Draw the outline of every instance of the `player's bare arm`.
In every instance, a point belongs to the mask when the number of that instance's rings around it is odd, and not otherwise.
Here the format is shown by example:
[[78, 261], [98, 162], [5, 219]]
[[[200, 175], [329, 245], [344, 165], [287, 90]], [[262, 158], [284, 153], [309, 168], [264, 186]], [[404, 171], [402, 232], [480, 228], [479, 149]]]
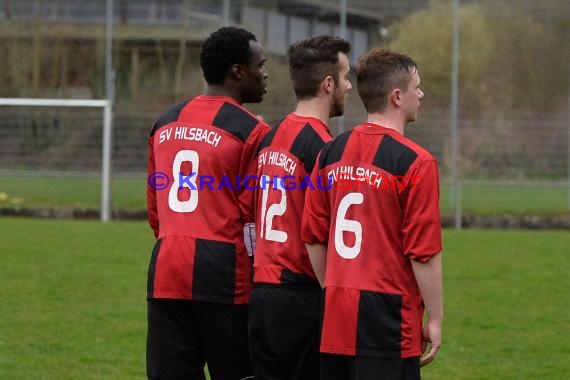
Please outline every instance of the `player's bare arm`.
[[326, 246], [322, 244], [306, 244], [309, 256], [313, 269], [321, 287], [324, 287], [325, 274], [326, 262]]
[[429, 352], [422, 357], [419, 365], [424, 366], [434, 360], [441, 346], [441, 328], [443, 317], [443, 301], [442, 278], [442, 264], [441, 253], [439, 253], [424, 263], [412, 260], [412, 264], [414, 272], [426, 309], [428, 315], [428, 319], [422, 331], [422, 352], [429, 342], [430, 345]]

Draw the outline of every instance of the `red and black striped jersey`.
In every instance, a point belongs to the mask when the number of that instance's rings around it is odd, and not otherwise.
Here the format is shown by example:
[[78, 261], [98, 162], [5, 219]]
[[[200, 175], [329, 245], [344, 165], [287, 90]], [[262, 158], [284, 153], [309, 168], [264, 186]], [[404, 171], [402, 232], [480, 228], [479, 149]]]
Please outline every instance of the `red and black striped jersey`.
[[305, 193], [316, 158], [323, 145], [333, 139], [328, 128], [320, 119], [299, 116], [292, 112], [262, 140], [258, 157], [258, 166], [259, 188], [256, 197], [256, 246], [254, 260], [254, 283], [277, 284], [291, 286], [306, 286], [315, 287], [319, 286], [308, 257], [306, 247], [300, 237], [300, 227], [305, 198]]
[[[199, 96], [174, 106], [155, 122], [148, 141], [149, 147], [147, 202], [149, 223], [158, 239], [150, 262], [148, 281], [148, 298], [190, 299], [213, 302], [242, 304], [248, 302], [251, 286], [251, 261], [246, 252], [243, 240], [243, 223], [254, 221], [251, 211], [255, 193], [240, 186], [241, 179], [248, 175], [255, 175], [256, 166], [255, 157], [260, 141], [271, 128], [231, 98], [216, 96]], [[161, 181], [149, 182], [158, 175]]]
[[312, 175], [312, 180], [316, 182], [318, 177], [328, 186], [307, 192], [302, 224], [302, 239], [305, 243], [326, 245], [325, 301], [320, 352], [348, 355], [407, 358], [421, 355], [421, 329], [424, 307], [410, 260], [425, 262], [442, 250], [439, 204], [439, 177], [437, 163], [433, 156], [420, 146], [393, 130], [366, 122], [341, 135], [323, 147]]

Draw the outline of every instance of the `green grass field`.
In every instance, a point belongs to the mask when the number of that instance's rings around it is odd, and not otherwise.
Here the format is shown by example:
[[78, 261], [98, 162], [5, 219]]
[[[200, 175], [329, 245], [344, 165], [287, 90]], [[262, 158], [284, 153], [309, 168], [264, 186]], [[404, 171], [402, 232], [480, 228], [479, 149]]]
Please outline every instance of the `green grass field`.
[[[0, 218], [0, 243], [4, 251], [0, 268], [0, 379], [113, 379], [145, 379], [146, 285], [146, 270], [153, 240], [150, 230], [144, 222], [115, 222], [104, 224], [93, 221], [65, 221]], [[570, 341], [567, 337], [570, 315], [567, 304], [570, 281], [568, 258], [570, 234], [563, 232], [467, 230], [463, 231], [444, 231], [445, 307], [444, 343], [439, 358], [423, 370], [424, 380], [447, 379], [499, 380], [542, 379], [568, 379], [570, 375]]]
[[[75, 208], [82, 209], [100, 207], [101, 184], [100, 178], [53, 177], [34, 177], [0, 176], [0, 206]], [[491, 186], [483, 184], [464, 185], [461, 197], [463, 212], [484, 215], [509, 214], [518, 215], [525, 214], [548, 215], [555, 215], [570, 212], [569, 201], [570, 190], [562, 187], [518, 186]], [[112, 187], [113, 209], [146, 209], [146, 179], [142, 174], [140, 179], [132, 179], [118, 178], [113, 180]], [[450, 187], [443, 185], [441, 191], [441, 209], [443, 214], [451, 214]]]
[[[0, 176], [0, 194], [6, 194], [0, 197], [0, 206], [4, 206], [72, 208], [84, 209], [89, 208], [100, 208], [101, 190], [101, 178], [61, 177], [36, 177], [26, 176], [22, 177], [12, 176]], [[112, 192], [113, 208], [118, 209], [146, 209], [146, 186], [145, 177], [138, 179], [114, 179], [112, 185]]]

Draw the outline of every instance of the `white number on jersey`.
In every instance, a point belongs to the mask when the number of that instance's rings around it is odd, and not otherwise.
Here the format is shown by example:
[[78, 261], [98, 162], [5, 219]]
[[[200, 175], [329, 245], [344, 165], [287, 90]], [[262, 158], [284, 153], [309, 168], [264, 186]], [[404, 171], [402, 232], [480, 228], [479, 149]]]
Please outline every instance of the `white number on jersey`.
[[[272, 229], [274, 217], [281, 216], [285, 213], [287, 206], [287, 200], [286, 191], [280, 178], [274, 176], [274, 180], [272, 183], [270, 177], [264, 174], [261, 179], [262, 188], [261, 216], [260, 237], [267, 240], [282, 243], [286, 241], [288, 236], [286, 232], [275, 229]], [[281, 194], [281, 199], [279, 203], [273, 204], [268, 207], [268, 197], [270, 184], [272, 184], [274, 190], [280, 190]]]
[[[362, 226], [358, 221], [354, 220], [346, 219], [346, 214], [350, 206], [362, 204], [364, 197], [362, 193], [355, 192], [347, 194], [340, 202], [337, 213], [334, 235], [335, 239], [335, 248], [340, 256], [346, 259], [355, 259], [359, 254], [361, 249], [362, 239]], [[355, 233], [355, 246], [349, 247], [345, 244], [343, 235], [344, 231]]]
[[[173, 162], [172, 171], [174, 180], [169, 191], [168, 202], [169, 206], [173, 211], [183, 213], [193, 212], [197, 208], [198, 202], [198, 193], [196, 183], [196, 179], [198, 175], [199, 159], [198, 153], [193, 150], [181, 150], [176, 155]], [[185, 182], [180, 183], [181, 167], [184, 162], [190, 162], [192, 166], [192, 173], [196, 173], [188, 180], [194, 188], [194, 190]], [[182, 201], [178, 199], [178, 190], [180, 186], [189, 188], [190, 196], [188, 200]]]

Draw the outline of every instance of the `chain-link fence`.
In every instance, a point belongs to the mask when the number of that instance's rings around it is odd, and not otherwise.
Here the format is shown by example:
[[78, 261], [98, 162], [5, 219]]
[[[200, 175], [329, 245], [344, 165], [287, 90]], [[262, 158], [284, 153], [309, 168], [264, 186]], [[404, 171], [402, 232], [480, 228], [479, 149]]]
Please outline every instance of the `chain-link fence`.
[[[112, 163], [115, 188], [122, 188], [121, 182], [126, 176], [139, 179], [144, 189], [147, 135], [153, 120], [171, 104], [205, 90], [198, 62], [200, 42], [210, 33], [224, 24], [242, 25], [256, 33], [268, 56], [269, 88], [263, 103], [250, 108], [273, 124], [293, 109], [295, 101], [288, 77], [285, 51], [292, 41], [322, 33], [340, 34], [352, 42], [351, 62], [373, 47], [386, 47], [409, 54], [417, 60], [425, 96], [417, 122], [408, 127], [405, 134], [433, 152], [439, 161], [442, 177], [442, 210], [449, 215], [454, 210], [476, 214], [515, 213], [558, 214], [568, 212], [570, 205], [570, 8], [568, 0], [538, 2], [525, 0], [481, 1], [459, 1], [457, 121], [454, 135], [451, 107], [454, 0], [377, 1], [367, 0], [328, 1], [178, 0], [114, 0], [113, 68], [116, 72]], [[67, 98], [99, 99], [105, 97], [105, 0], [82, 2], [70, 0], [0, 0], [0, 97]], [[97, 176], [101, 166], [101, 112], [83, 109], [10, 107], [0, 106], [1, 163], [0, 205], [33, 206], [34, 194], [20, 193], [18, 182], [26, 183], [20, 175], [40, 176], [62, 174]], [[339, 132], [359, 123], [367, 117], [355, 91], [351, 92], [344, 117], [331, 121], [333, 131]], [[139, 189], [131, 202], [126, 195], [115, 193], [114, 207], [144, 207], [144, 190]], [[77, 190], [79, 204], [89, 204]]]

